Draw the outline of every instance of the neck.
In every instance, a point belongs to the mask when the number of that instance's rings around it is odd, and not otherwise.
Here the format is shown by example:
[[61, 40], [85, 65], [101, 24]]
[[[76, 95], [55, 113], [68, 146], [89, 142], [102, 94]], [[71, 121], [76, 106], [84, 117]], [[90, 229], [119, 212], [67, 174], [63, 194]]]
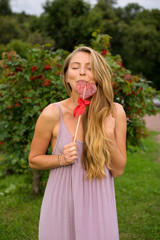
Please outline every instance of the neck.
[[71, 96], [70, 99], [72, 103], [76, 106], [78, 105], [78, 99], [76, 99]]
[[79, 104], [78, 103], [79, 94], [75, 93], [72, 93], [70, 98], [72, 103], [75, 105]]

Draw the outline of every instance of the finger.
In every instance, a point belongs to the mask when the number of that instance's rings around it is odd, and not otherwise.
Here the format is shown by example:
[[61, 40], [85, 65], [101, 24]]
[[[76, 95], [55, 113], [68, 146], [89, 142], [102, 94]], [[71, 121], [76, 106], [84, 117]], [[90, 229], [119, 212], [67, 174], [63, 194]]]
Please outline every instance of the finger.
[[75, 142], [71, 142], [71, 143], [65, 145], [64, 148], [65, 149], [69, 148], [70, 147], [76, 146], [77, 148], [77, 144]]
[[77, 158], [77, 156], [73, 156], [71, 157], [65, 161], [68, 163], [74, 163]]
[[77, 150], [76, 146], [74, 146], [68, 149], [70, 153], [71, 152], [77, 152]]
[[76, 156], [78, 156], [77, 151], [65, 152], [66, 151], [63, 152], [64, 154], [65, 159], [68, 159], [74, 156], [78, 157]]
[[77, 153], [72, 153], [65, 158], [67, 162], [70, 161], [74, 160], [72, 159], [77, 159], [78, 157]]
[[65, 148], [63, 152], [67, 155], [70, 155], [70, 153], [75, 152], [77, 153], [77, 148], [76, 147], [72, 147], [67, 149], [66, 150]]
[[70, 157], [76, 156], [77, 157], [78, 156], [76, 151], [74, 151], [70, 153]]
[[77, 158], [78, 157], [77, 152], [71, 152], [71, 153], [67, 155], [66, 159], [71, 159], [69, 158], [76, 157]]

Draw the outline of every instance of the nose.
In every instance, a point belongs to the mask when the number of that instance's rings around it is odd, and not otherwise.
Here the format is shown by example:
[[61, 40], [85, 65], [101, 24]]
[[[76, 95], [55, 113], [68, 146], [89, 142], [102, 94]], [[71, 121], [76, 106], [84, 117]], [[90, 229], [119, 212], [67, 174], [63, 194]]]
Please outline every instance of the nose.
[[85, 74], [85, 69], [86, 68], [82, 67], [80, 69], [80, 75], [85, 75], [86, 73]]

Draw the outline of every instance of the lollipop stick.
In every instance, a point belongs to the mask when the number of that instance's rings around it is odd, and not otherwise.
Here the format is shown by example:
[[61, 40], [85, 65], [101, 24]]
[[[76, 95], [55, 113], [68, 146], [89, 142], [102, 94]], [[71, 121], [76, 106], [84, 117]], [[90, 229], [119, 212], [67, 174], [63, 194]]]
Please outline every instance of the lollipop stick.
[[[74, 139], [74, 143], [76, 141], [78, 129], [79, 127], [81, 116], [81, 114], [78, 118], [78, 122], [77, 123], [75, 135]], [[83, 99], [84, 101], [86, 90], [86, 86], [85, 86], [83, 94]]]
[[77, 135], [78, 130], [81, 117], [81, 114], [78, 119], [78, 123], [77, 123], [75, 135], [74, 140], [75, 143]]

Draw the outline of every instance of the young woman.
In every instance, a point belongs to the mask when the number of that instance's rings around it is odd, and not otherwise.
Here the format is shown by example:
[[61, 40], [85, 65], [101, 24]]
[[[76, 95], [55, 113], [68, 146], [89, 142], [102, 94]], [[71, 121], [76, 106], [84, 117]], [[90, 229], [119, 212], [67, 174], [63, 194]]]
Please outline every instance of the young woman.
[[[29, 163], [31, 168], [42, 170], [45, 169], [51, 169], [43, 200], [41, 211], [39, 227], [39, 240], [119, 240], [115, 195], [113, 178], [122, 174], [126, 164], [126, 116], [122, 106], [113, 102], [113, 94], [111, 80], [110, 70], [108, 65], [103, 57], [93, 49], [84, 46], [76, 49], [68, 56], [64, 64], [64, 69], [63, 73], [65, 86], [69, 94], [69, 98], [63, 101], [51, 104], [46, 107], [41, 114], [37, 122], [29, 156]], [[90, 105], [86, 109], [79, 127], [76, 142], [73, 141], [78, 118], [73, 116], [73, 111], [77, 105], [79, 95], [76, 89], [76, 84], [78, 80], [83, 80], [89, 83], [95, 83], [97, 87], [97, 91], [90, 99]], [[52, 155], [46, 155], [46, 151], [50, 143], [53, 149]]]

